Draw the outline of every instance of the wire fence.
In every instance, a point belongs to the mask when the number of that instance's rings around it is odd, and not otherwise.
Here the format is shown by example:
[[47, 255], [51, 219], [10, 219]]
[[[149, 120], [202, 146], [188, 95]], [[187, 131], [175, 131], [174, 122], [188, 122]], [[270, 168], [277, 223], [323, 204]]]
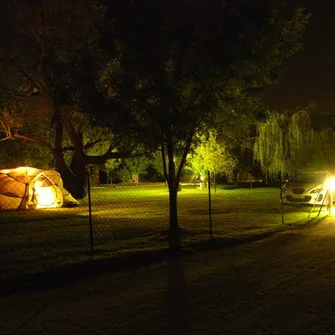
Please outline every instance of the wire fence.
[[[32, 273], [70, 264], [86, 262], [90, 258], [111, 258], [139, 252], [153, 252], [168, 248], [169, 210], [169, 193], [166, 183], [137, 183], [130, 185], [119, 184], [91, 186], [88, 173], [88, 196], [78, 204], [62, 187], [58, 173], [27, 170], [22, 175], [0, 170], [0, 190], [6, 190], [0, 194], [0, 252], [2, 256], [0, 262], [1, 274], [0, 279], [12, 277], [21, 273]], [[254, 183], [215, 185], [208, 174], [207, 180], [191, 183], [181, 183], [181, 188], [178, 194], [178, 219], [182, 234], [182, 247], [189, 248], [214, 238], [229, 241], [243, 240], [282, 230], [284, 226], [294, 225], [321, 214], [327, 214], [324, 207], [320, 213], [320, 207], [282, 206], [280, 199], [280, 187], [269, 187]]]

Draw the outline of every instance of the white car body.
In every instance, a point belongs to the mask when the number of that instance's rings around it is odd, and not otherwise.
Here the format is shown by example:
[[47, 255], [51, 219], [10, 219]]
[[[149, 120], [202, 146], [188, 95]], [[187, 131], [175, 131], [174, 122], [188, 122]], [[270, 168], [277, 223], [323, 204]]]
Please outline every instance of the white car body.
[[[327, 186], [327, 182], [330, 177], [329, 173], [324, 171], [318, 172], [302, 172], [298, 173], [290, 179], [287, 183], [283, 185], [282, 190], [282, 199], [283, 203], [288, 204], [295, 204], [318, 205], [324, 205], [328, 204], [329, 200], [329, 192], [331, 192]], [[331, 195], [333, 196], [333, 191]]]

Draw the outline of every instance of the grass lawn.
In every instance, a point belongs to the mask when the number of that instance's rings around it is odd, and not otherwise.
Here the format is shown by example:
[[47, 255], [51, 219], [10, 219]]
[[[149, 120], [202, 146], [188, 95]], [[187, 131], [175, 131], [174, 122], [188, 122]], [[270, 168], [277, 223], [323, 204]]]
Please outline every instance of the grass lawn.
[[[316, 217], [319, 208], [315, 208], [308, 219], [310, 207], [284, 207], [285, 224], [283, 226], [279, 197], [279, 190], [275, 188], [247, 188], [232, 189], [218, 188], [212, 192], [212, 228], [214, 240], [210, 238], [209, 229], [208, 195], [207, 190], [200, 190], [193, 186], [184, 186], [178, 196], [179, 218], [180, 225], [183, 230], [183, 248], [188, 249], [197, 249], [213, 243], [233, 243], [265, 236], [275, 232], [307, 224], [322, 219], [327, 213], [324, 208], [320, 216]], [[1, 255], [0, 266], [1, 270], [0, 281], [24, 274], [40, 272], [62, 266], [87, 262], [91, 259], [89, 215], [86, 198], [79, 207], [69, 208], [0, 213], [0, 249]], [[92, 204], [93, 242], [95, 259], [109, 259], [141, 252], [143, 254], [168, 248], [166, 232], [169, 220], [168, 191], [164, 184], [145, 186], [121, 186], [92, 188]]]

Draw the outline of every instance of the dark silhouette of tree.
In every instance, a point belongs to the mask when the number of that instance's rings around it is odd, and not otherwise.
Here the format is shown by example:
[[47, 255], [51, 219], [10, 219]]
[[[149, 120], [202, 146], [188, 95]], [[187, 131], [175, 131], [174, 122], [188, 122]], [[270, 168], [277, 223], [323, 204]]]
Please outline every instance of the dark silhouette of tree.
[[[100, 76], [100, 89], [110, 101], [118, 102], [124, 121], [119, 117], [119, 125], [125, 125], [144, 143], [160, 149], [165, 177], [168, 184], [170, 197], [170, 232], [179, 233], [177, 213], [177, 194], [180, 178], [195, 134], [205, 127], [215, 127], [229, 120], [234, 124], [252, 112], [240, 103], [252, 99], [258, 100], [263, 86], [277, 81], [284, 61], [302, 48], [300, 40], [309, 17], [301, 8], [290, 13], [280, 2], [259, 0], [253, 1], [145, 1], [107, 1], [107, 18], [110, 22], [101, 33], [101, 48], [104, 54], [105, 63]], [[106, 113], [99, 116], [106, 119], [116, 117]], [[175, 156], [181, 157], [179, 165], [175, 164]]]
[[[249, 107], [252, 101], [258, 101], [264, 85], [277, 82], [283, 63], [302, 48], [300, 40], [309, 16], [301, 9], [290, 12], [281, 1], [255, 0], [210, 1], [162, 0], [126, 0], [122, 1], [110, 0], [31, 0], [24, 3], [15, 0], [5, 9], [14, 14], [4, 24], [8, 31], [1, 40], [0, 66], [3, 74], [1, 78], [1, 141], [16, 138], [35, 142], [52, 152], [56, 167], [61, 172], [66, 188], [77, 198], [84, 197], [86, 180], [85, 165], [102, 164], [111, 158], [130, 157], [139, 143], [141, 150], [160, 150], [165, 178], [169, 188], [171, 243], [180, 241], [177, 208], [177, 195], [180, 179], [194, 136], [205, 128], [232, 128], [247, 120], [253, 111]], [[99, 144], [104, 152], [93, 152]]]
[[0, 79], [0, 141], [19, 139], [37, 144], [52, 154], [56, 169], [61, 173], [65, 186], [75, 198], [85, 197], [86, 173], [86, 166], [93, 164], [102, 165], [109, 159], [128, 157], [131, 151], [131, 144], [123, 140], [124, 147], [120, 146], [120, 141], [91, 116], [85, 108], [82, 86], [86, 85], [86, 90], [92, 89], [94, 82], [83, 82], [86, 71], [95, 71], [99, 64], [87, 66], [87, 59], [96, 52], [98, 38], [96, 26], [103, 20], [103, 8], [94, 1], [86, 0], [67, 1], [63, 0], [32, 0], [23, 2], [14, 0], [9, 2], [4, 6], [5, 14], [3, 24], [6, 34], [2, 34], [0, 41], [0, 67], [2, 75]]

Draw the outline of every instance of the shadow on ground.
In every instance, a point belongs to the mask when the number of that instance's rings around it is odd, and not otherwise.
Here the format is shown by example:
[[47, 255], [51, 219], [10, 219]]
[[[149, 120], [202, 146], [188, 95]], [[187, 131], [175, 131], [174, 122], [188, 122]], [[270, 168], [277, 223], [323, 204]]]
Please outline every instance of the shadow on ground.
[[[48, 290], [54, 288], [61, 288], [78, 282], [85, 278], [96, 276], [105, 273], [121, 271], [127, 269], [136, 268], [145, 266], [164, 261], [169, 261], [169, 281], [173, 287], [177, 283], [183, 283], [183, 257], [198, 252], [205, 252], [223, 248], [233, 247], [237, 245], [259, 240], [272, 236], [275, 233], [286, 230], [298, 229], [312, 226], [323, 221], [311, 219], [307, 224], [301, 225], [291, 225], [280, 230], [243, 238], [230, 239], [217, 237], [211, 238], [187, 245], [176, 254], [167, 249], [148, 251], [137, 251], [114, 256], [109, 258], [93, 258], [85, 262], [68, 265], [63, 266], [63, 267], [32, 274], [25, 274], [0, 280], [0, 296], [13, 294], [24, 291], [35, 290]], [[178, 287], [171, 291], [174, 295], [170, 297], [172, 307], [175, 293], [179, 291], [179, 298], [185, 299], [186, 304], [187, 298], [185, 287]], [[182, 312], [180, 310], [176, 315], [172, 314], [169, 316], [173, 319]], [[172, 312], [175, 313], [175, 308]]]

